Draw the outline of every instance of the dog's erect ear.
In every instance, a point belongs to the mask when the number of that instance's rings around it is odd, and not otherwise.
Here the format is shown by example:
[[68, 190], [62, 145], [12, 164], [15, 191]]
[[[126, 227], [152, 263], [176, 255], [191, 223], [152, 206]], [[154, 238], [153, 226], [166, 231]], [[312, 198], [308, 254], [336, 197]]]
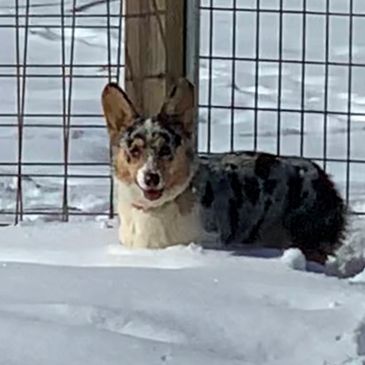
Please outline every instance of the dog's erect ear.
[[184, 129], [188, 134], [192, 134], [194, 131], [194, 126], [195, 98], [194, 87], [186, 78], [180, 78], [177, 83], [172, 89], [161, 109], [160, 114], [160, 118], [168, 120], [177, 120], [182, 123]]
[[102, 93], [102, 106], [112, 144], [120, 134], [120, 133], [125, 130], [133, 124], [138, 115], [133, 105], [126, 94], [117, 84], [113, 83], [108, 83], [105, 87]]

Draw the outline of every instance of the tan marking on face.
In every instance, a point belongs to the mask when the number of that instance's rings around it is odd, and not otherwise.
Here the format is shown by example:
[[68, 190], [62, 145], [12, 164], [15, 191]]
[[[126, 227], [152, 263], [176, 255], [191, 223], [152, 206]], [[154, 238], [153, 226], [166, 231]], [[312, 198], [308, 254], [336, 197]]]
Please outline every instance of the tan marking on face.
[[154, 138], [153, 145], [158, 149], [160, 149], [165, 143], [166, 145], [166, 143], [165, 139], [161, 136], [159, 136]]
[[132, 143], [129, 149], [130, 150], [125, 152], [130, 155], [131, 159], [135, 162], [138, 162], [135, 160], [140, 160], [144, 155], [145, 143], [143, 139], [139, 138], [135, 138]]
[[120, 180], [128, 184], [131, 184], [135, 183], [138, 170], [144, 165], [146, 159], [143, 150], [141, 156], [137, 158], [128, 155], [128, 152], [122, 148], [119, 148], [114, 159], [114, 164], [116, 177]]
[[167, 190], [175, 186], [182, 185], [189, 178], [191, 166], [191, 162], [187, 156], [187, 152], [188, 146], [183, 144], [177, 148], [173, 157], [172, 160], [167, 160], [159, 159], [157, 166], [162, 176], [165, 183], [165, 189]]

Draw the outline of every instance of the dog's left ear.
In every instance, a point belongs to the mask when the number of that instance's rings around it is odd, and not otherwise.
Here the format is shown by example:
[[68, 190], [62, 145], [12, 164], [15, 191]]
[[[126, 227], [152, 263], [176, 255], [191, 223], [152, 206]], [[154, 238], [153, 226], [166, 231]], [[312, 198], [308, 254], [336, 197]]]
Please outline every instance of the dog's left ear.
[[119, 135], [134, 123], [138, 115], [137, 111], [125, 92], [115, 83], [109, 83], [104, 87], [102, 94], [102, 105], [106, 122], [107, 124], [108, 130], [112, 144], [114, 143]]
[[177, 84], [173, 87], [161, 109], [159, 117], [163, 120], [178, 120], [182, 124], [185, 131], [189, 134], [194, 133], [194, 123], [195, 101], [195, 96], [194, 87], [186, 78], [182, 78], [178, 80]]

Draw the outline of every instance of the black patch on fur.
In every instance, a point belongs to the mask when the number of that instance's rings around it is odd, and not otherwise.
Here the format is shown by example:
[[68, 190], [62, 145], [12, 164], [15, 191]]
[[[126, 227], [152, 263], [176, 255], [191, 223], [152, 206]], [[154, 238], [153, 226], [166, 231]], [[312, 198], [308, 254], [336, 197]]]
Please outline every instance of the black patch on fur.
[[[254, 157], [258, 155], [258, 152], [252, 151], [246, 151], [243, 153], [249, 157]], [[242, 154], [239, 152], [234, 153], [237, 155], [238, 155]]]
[[278, 164], [278, 162], [277, 158], [273, 155], [268, 154], [264, 153], [260, 153], [262, 154], [259, 154], [255, 162], [255, 175], [265, 180], [270, 176], [270, 174], [272, 166], [274, 166]]
[[303, 180], [301, 176], [300, 175], [300, 168], [296, 167], [295, 170], [295, 174], [290, 177], [287, 182], [288, 188], [288, 209], [290, 210], [295, 209], [299, 207], [301, 203], [301, 197], [303, 185]]
[[195, 153], [192, 148], [187, 148], [186, 151], [186, 156], [189, 161], [193, 161], [195, 157]]
[[[149, 144], [149, 140], [150, 138], [147, 134], [147, 130], [145, 126], [146, 119], [138, 118], [131, 127], [129, 127], [123, 135], [122, 138], [128, 149], [132, 146], [135, 139], [140, 139], [144, 141], [146, 145], [145, 148], [153, 147], [155, 153], [158, 154], [159, 150], [154, 147], [153, 141], [161, 137], [165, 142], [170, 147], [172, 151], [176, 150], [182, 143], [182, 138], [183, 132], [179, 122], [176, 122], [172, 116], [170, 123], [162, 123], [158, 117], [152, 117], [151, 121], [153, 125], [152, 128], [152, 136], [151, 140], [152, 144]], [[173, 158], [168, 156], [165, 158]]]
[[271, 199], [267, 199], [266, 201], [265, 199], [265, 203], [264, 208], [265, 212], [267, 212], [269, 210], [273, 203]]
[[[133, 141], [136, 137], [137, 136], [142, 139], [145, 140], [145, 138], [142, 133], [136, 133], [138, 130], [144, 123], [145, 121], [145, 119], [141, 118], [137, 118], [131, 126], [127, 128], [122, 137], [126, 142], [126, 143], [129, 148]], [[135, 136], [134, 133], [135, 133], [137, 134]]]
[[328, 209], [335, 209], [339, 202], [339, 197], [335, 196], [338, 194], [334, 194], [334, 186], [332, 182], [324, 172], [325, 171], [318, 170], [318, 178], [312, 180], [312, 186], [318, 196], [320, 196], [323, 207], [326, 207]]
[[169, 133], [172, 138], [172, 142], [175, 148], [179, 147], [182, 143], [182, 132], [180, 129], [173, 126], [164, 125], [163, 128]]
[[264, 181], [263, 188], [264, 192], [271, 195], [274, 191], [277, 185], [278, 181], [274, 179], [267, 179]]
[[174, 86], [171, 92], [170, 93], [169, 97], [172, 98], [176, 95], [177, 90], [177, 86]]
[[312, 181], [312, 185], [317, 194], [316, 202], [318, 215], [318, 220], [325, 218], [327, 222], [327, 224], [321, 226], [320, 240], [334, 243], [340, 241], [343, 237], [346, 224], [345, 211], [345, 206], [343, 201], [336, 190], [333, 183], [325, 172], [317, 166], [318, 178]]
[[258, 181], [255, 177], [245, 177], [244, 180], [243, 186], [244, 192], [248, 200], [250, 201], [252, 205], [256, 205], [259, 199], [260, 195], [260, 187]]
[[166, 129], [167, 130], [176, 137], [177, 137], [176, 141], [177, 145], [180, 145], [181, 143], [182, 138], [189, 139], [191, 138], [192, 134], [184, 128], [183, 122], [180, 120], [178, 115], [174, 115], [163, 113], [159, 113], [154, 119], [159, 122], [162, 128]]
[[125, 153], [125, 157], [128, 164], [129, 163], [131, 162], [131, 158], [129, 154], [127, 152], [123, 152]]
[[169, 132], [171, 131], [158, 131], [160, 132], [155, 132], [154, 131], [153, 136], [157, 136], [162, 137], [165, 141], [165, 142], [169, 144], [171, 141], [172, 133]]
[[152, 118], [152, 120], [159, 123], [162, 129], [166, 130], [166, 131], [171, 138], [173, 144], [175, 148], [176, 148], [181, 145], [183, 136], [187, 137], [185, 132], [184, 131], [183, 126], [181, 122], [176, 116], [172, 115], [168, 115], [164, 113], [160, 113], [155, 117]]
[[285, 217], [284, 223], [291, 235], [292, 241], [296, 247], [298, 247], [305, 253], [309, 253], [313, 256], [324, 257], [328, 254], [333, 253], [336, 248], [341, 244], [346, 226], [346, 210], [342, 199], [336, 190], [333, 183], [322, 169], [313, 163], [318, 172], [318, 177], [312, 180], [312, 187], [316, 195], [313, 200], [303, 200], [303, 196], [299, 196], [302, 201], [301, 206], [295, 198], [298, 198], [298, 193], [292, 193], [292, 208]]
[[230, 163], [226, 165], [229, 170], [233, 171], [238, 169], [238, 166], [232, 163]]
[[210, 208], [212, 205], [215, 198], [211, 183], [208, 181], [205, 186], [204, 193], [201, 200], [201, 204], [206, 208]]
[[253, 226], [248, 236], [248, 243], [250, 242], [254, 242], [258, 237], [259, 231], [265, 219], [266, 214], [272, 205], [273, 203], [271, 199], [267, 199], [266, 201], [265, 199], [264, 210], [261, 217]]
[[180, 146], [182, 143], [182, 138], [179, 134], [175, 134], [174, 139], [174, 144], [176, 148]]
[[226, 239], [227, 243], [233, 240], [236, 235], [239, 225], [239, 210], [237, 202], [235, 199], [230, 199], [229, 201], [228, 212], [229, 216], [230, 232], [230, 236]]
[[261, 217], [253, 226], [249, 234], [247, 241], [247, 243], [255, 242], [257, 240], [259, 231], [264, 220], [264, 217]]
[[243, 203], [243, 199], [242, 186], [240, 181], [236, 173], [235, 172], [231, 172], [228, 176], [230, 184], [232, 190], [234, 195], [234, 199], [236, 203], [236, 207], [239, 208], [241, 207]]

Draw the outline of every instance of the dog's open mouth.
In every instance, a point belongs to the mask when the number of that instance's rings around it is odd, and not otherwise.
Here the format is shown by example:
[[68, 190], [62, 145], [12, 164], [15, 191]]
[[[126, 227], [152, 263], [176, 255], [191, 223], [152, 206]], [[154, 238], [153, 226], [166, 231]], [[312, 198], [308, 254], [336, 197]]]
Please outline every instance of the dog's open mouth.
[[159, 199], [162, 195], [163, 194], [163, 190], [162, 189], [160, 190], [151, 189], [147, 190], [142, 189], [143, 193], [145, 198], [152, 201]]

